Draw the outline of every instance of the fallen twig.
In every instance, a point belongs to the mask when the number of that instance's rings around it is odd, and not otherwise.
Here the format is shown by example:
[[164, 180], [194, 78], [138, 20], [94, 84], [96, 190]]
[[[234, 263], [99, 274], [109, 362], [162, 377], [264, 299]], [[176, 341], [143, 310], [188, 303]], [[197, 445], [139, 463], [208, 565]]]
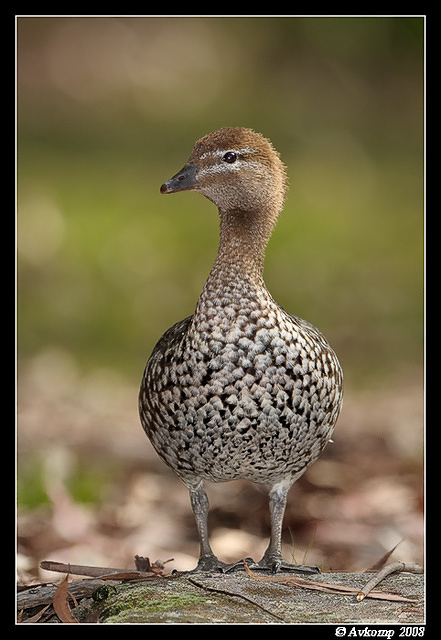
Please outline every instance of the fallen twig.
[[[66, 574], [66, 576], [58, 586], [54, 586], [42, 584], [38, 585], [30, 585], [26, 590], [20, 591], [17, 595], [17, 610], [24, 610], [34, 606], [53, 604], [57, 614], [63, 622], [76, 622], [71, 613], [67, 598], [67, 579], [69, 575], [87, 576], [88, 579], [74, 582], [69, 585], [69, 594], [75, 601], [75, 597], [90, 597], [96, 589], [105, 584], [116, 584], [123, 581], [144, 581], [153, 580], [163, 577], [163, 567], [166, 562], [157, 561], [151, 564], [149, 559], [136, 556], [135, 561], [138, 566], [145, 567], [148, 571], [137, 569], [128, 569], [108, 567], [101, 567], [82, 565], [75, 565], [52, 561], [42, 561], [39, 566], [45, 570]], [[46, 611], [41, 610], [39, 617]]]
[[55, 572], [59, 572], [98, 578], [104, 580], [108, 579], [117, 580], [151, 579], [160, 577], [163, 572], [162, 567], [150, 565], [150, 571], [140, 571], [136, 569], [101, 567], [82, 565], [75, 565], [51, 561], [41, 561], [40, 566], [42, 569]]
[[235, 591], [229, 589], [218, 587], [211, 585], [210, 586], [192, 577], [186, 579], [192, 584], [198, 587], [212, 592], [225, 594], [232, 597], [237, 597], [242, 599], [248, 602], [257, 607], [272, 617], [285, 623], [285, 619], [273, 611], [270, 610], [257, 601], [253, 598], [246, 594]]
[[385, 578], [391, 574], [397, 572], [406, 572], [419, 574], [423, 573], [423, 568], [420, 564], [398, 562], [394, 562], [385, 566], [369, 580], [363, 589], [359, 591], [356, 597], [357, 601], [360, 602], [371, 593], [371, 590], [375, 587]]

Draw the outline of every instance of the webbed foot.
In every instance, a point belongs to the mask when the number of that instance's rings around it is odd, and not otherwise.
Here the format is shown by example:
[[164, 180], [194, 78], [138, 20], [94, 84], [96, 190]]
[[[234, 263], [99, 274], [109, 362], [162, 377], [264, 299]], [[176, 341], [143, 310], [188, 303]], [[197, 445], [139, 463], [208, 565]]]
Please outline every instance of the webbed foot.
[[244, 561], [250, 570], [255, 571], [264, 571], [272, 574], [281, 573], [320, 574], [320, 569], [315, 566], [302, 565], [287, 563], [281, 558], [264, 558], [256, 563], [252, 558], [248, 557], [237, 562], [228, 564], [221, 561], [215, 556], [205, 556], [200, 558], [197, 565], [194, 569], [187, 571], [183, 571], [173, 570], [172, 575], [183, 574], [192, 574], [205, 572], [208, 573], [232, 573], [238, 571], [244, 571]]
[[286, 572], [287, 573], [316, 574], [321, 572], [318, 566], [312, 566], [287, 563], [280, 557], [264, 557], [260, 561], [253, 566], [248, 566], [252, 570], [260, 570], [269, 572], [273, 574]]
[[206, 572], [207, 573], [224, 573], [225, 569], [229, 567], [229, 565], [221, 561], [214, 555], [208, 556], [203, 556], [199, 558], [197, 566], [194, 569], [185, 571], [173, 570], [172, 575], [183, 574], [190, 574]]

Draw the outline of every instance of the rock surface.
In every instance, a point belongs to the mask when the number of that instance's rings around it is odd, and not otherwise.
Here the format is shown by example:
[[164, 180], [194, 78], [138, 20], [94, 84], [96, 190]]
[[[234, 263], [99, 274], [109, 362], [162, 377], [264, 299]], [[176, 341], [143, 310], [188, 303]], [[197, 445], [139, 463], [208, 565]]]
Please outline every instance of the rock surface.
[[[357, 602], [355, 595], [344, 595], [255, 580], [241, 572], [230, 575], [205, 574], [183, 575], [139, 583], [128, 583], [117, 586], [103, 602], [98, 603], [90, 599], [75, 609], [75, 615], [81, 622], [120, 623], [161, 623], [232, 624], [236, 623], [363, 624], [424, 624], [424, 575], [397, 573], [386, 578], [376, 589], [391, 594], [398, 594], [412, 601], [394, 601], [366, 598], [361, 602]], [[314, 582], [323, 582], [361, 588], [368, 582], [369, 575], [361, 573], [325, 573], [314, 577]]]

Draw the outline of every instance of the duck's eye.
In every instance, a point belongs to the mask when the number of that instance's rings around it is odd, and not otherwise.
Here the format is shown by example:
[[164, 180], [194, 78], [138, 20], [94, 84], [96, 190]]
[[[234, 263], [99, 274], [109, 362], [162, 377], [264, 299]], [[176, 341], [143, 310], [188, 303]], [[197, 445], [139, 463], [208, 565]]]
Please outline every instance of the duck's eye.
[[225, 153], [222, 159], [226, 162], [229, 163], [233, 163], [236, 161], [237, 157], [236, 153], [230, 151], [230, 152]]

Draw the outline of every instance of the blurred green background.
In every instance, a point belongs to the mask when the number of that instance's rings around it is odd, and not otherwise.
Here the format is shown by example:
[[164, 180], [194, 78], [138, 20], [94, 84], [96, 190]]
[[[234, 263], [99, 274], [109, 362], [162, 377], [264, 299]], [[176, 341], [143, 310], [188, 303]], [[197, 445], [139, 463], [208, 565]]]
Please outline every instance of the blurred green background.
[[21, 18], [18, 22], [18, 154], [19, 342], [20, 360], [34, 356], [49, 345], [69, 350], [83, 367], [111, 366], [137, 381], [153, 343], [169, 325], [191, 313], [216, 253], [218, 220], [213, 206], [195, 193], [161, 198], [158, 187], [184, 164], [196, 139], [221, 126], [249, 126], [270, 137], [288, 167], [290, 190], [286, 206], [267, 251], [266, 283], [280, 305], [320, 326], [338, 350], [349, 382], [362, 374], [378, 378], [403, 365], [422, 365], [423, 255], [423, 20], [418, 18]]
[[[148, 355], [161, 334], [175, 322], [191, 314], [217, 251], [218, 220], [214, 206], [195, 192], [161, 197], [158, 187], [185, 164], [196, 139], [221, 126], [249, 126], [270, 138], [287, 166], [290, 184], [287, 202], [267, 250], [265, 281], [274, 298], [287, 310], [312, 322], [324, 332], [342, 360], [347, 391], [389, 386], [391, 380], [420, 380], [423, 362], [424, 122], [424, 19], [417, 17], [22, 17], [17, 19], [18, 113], [18, 316], [19, 442], [25, 453], [35, 452], [48, 424], [38, 417], [26, 419], [20, 436], [20, 407], [54, 388], [61, 404], [69, 386], [98, 371], [135, 390], [132, 401], [136, 412], [136, 390]], [[21, 496], [38, 489], [32, 466], [23, 466]]]

